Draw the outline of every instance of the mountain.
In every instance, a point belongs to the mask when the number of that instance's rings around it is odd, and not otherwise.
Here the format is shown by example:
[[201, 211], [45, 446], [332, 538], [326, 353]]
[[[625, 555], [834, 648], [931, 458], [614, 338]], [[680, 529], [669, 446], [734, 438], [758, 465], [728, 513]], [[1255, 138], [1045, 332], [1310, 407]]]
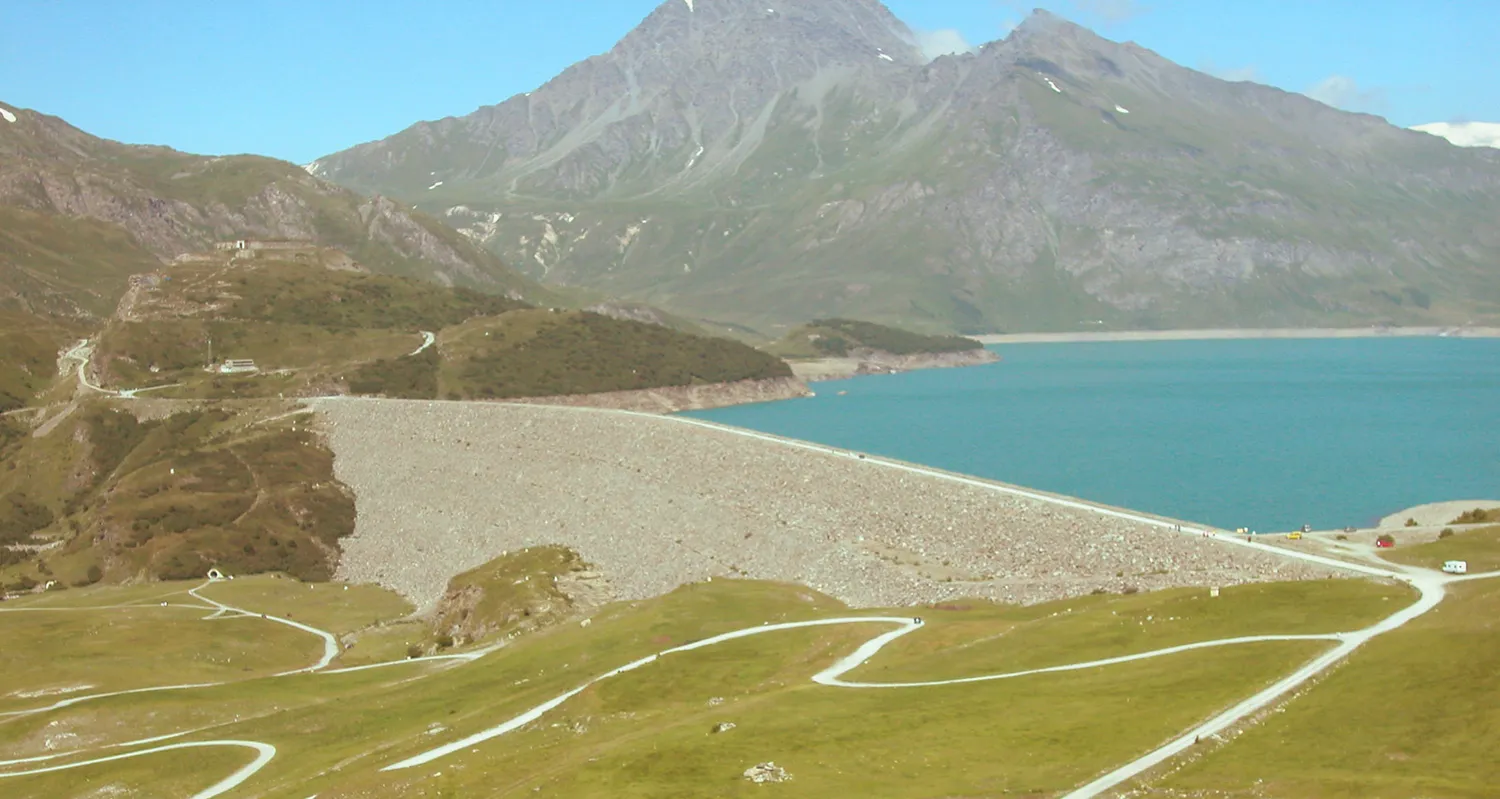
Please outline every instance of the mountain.
[[[0, 359], [0, 411], [22, 403], [52, 375], [58, 347], [98, 326], [125, 293], [129, 275], [151, 271], [182, 255], [213, 249], [216, 242], [245, 239], [292, 240], [335, 248], [370, 270], [546, 300], [555, 295], [505, 267], [500, 259], [433, 218], [384, 197], [365, 197], [315, 177], [293, 164], [255, 156], [202, 157], [159, 147], [131, 146], [91, 136], [54, 117], [0, 105], [0, 263], [0, 338], [8, 353]], [[24, 349], [28, 354], [24, 361], [11, 356]]]
[[1035, 12], [1007, 38], [970, 53], [926, 62], [907, 28], [876, 0], [668, 0], [608, 52], [578, 63], [538, 89], [464, 116], [417, 124], [388, 138], [316, 160], [308, 171], [360, 191], [386, 193], [439, 216], [534, 278], [659, 305], [685, 315], [767, 328], [836, 314], [937, 331], [1225, 326], [1493, 321], [1500, 317], [1500, 153], [1450, 143], [1269, 87], [1221, 80], [1187, 69], [1133, 43], [1114, 43], [1046, 12]]
[[1441, 137], [1458, 146], [1500, 148], [1500, 123], [1473, 122], [1453, 123], [1444, 123], [1440, 122], [1415, 126], [1411, 129]]

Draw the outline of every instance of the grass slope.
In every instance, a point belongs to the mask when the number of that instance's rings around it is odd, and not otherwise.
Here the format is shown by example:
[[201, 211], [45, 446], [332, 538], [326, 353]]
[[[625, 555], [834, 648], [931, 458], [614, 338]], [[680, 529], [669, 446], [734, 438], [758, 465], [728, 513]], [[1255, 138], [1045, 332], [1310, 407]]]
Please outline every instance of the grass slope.
[[1427, 543], [1395, 549], [1385, 554], [1386, 559], [1405, 564], [1440, 570], [1446, 560], [1467, 560], [1470, 573], [1500, 570], [1500, 525], [1464, 531]]
[[812, 322], [793, 331], [766, 349], [783, 357], [802, 358], [844, 357], [862, 350], [871, 350], [898, 355], [935, 354], [973, 351], [983, 348], [983, 344], [976, 340], [950, 335], [926, 335], [875, 323], [844, 319], [821, 319]]
[[[591, 393], [790, 376], [790, 369], [778, 359], [732, 340], [694, 335], [653, 324], [588, 312], [539, 309], [517, 300], [402, 278], [323, 268], [319, 262], [269, 261], [191, 264], [165, 269], [132, 307], [129, 321], [114, 321], [101, 336], [94, 361], [102, 383], [113, 387], [171, 386], [155, 396], [216, 398], [348, 393], [408, 398], [480, 399]], [[262, 371], [257, 375], [226, 375], [205, 371], [212, 348], [213, 363], [228, 359], [253, 359]], [[438, 335], [438, 346], [420, 351], [423, 330]]]
[[53, 579], [69, 585], [146, 575], [168, 579], [197, 578], [216, 565], [238, 574], [281, 570], [308, 580], [326, 580], [331, 576], [338, 538], [353, 532], [354, 497], [332, 477], [332, 455], [297, 416], [265, 421], [286, 406], [200, 407], [145, 421], [102, 400], [85, 403], [46, 437], [24, 437], [5, 458], [0, 474], [0, 528], [5, 543], [57, 544], [33, 558], [0, 567], [0, 582], [16, 590]]
[[1500, 583], [1488, 581], [1454, 587], [1443, 605], [1405, 627], [1374, 640], [1309, 692], [1247, 731], [1222, 750], [1211, 753], [1166, 779], [1145, 795], [1171, 797], [1212, 792], [1214, 796], [1340, 799], [1478, 799], [1492, 796], [1500, 782], [1500, 761], [1494, 755], [1500, 721], [1500, 638], [1496, 627], [1500, 612]]
[[[864, 691], [818, 687], [808, 677], [883, 629], [880, 625], [820, 628], [769, 634], [667, 658], [593, 687], [531, 725], [422, 768], [382, 774], [379, 767], [500, 722], [600, 673], [662, 648], [764, 623], [851, 614], [835, 602], [802, 587], [716, 580], [651, 600], [610, 605], [592, 616], [590, 625], [559, 625], [519, 638], [475, 664], [446, 668], [421, 664], [349, 674], [257, 680], [180, 695], [142, 694], [0, 725], [0, 748], [31, 752], [48, 729], [100, 730], [98, 743], [208, 725], [200, 737], [260, 740], [278, 746], [278, 758], [245, 788], [260, 795], [349, 797], [543, 794], [574, 797], [751, 796], [771, 791], [788, 796], [876, 795], [890, 797], [1050, 795], [1159, 744], [1161, 740], [1280, 676], [1322, 649], [1322, 643], [1262, 644], [1212, 650], [1099, 670], [962, 686]], [[988, 639], [1020, 649], [1051, 638], [1058, 658], [1100, 646], [1095, 637], [1121, 615], [1183, 617], [1182, 632], [1217, 636], [1226, 618], [1234, 617], [1237, 630], [1338, 629], [1384, 614], [1405, 597], [1385, 585], [1330, 582], [1261, 586], [1257, 592], [1220, 597], [1221, 611], [1180, 592], [1055, 603], [1030, 609], [980, 607], [922, 610], [928, 626], [866, 667], [868, 677], [900, 662], [915, 670], [920, 659], [971, 675], [997, 664]], [[220, 773], [195, 758], [174, 758], [159, 765], [164, 783], [196, 775], [205, 785]], [[788, 768], [794, 780], [771, 788], [749, 784], [740, 772], [768, 759]], [[24, 778], [6, 783], [7, 795], [41, 796], [61, 783], [47, 778]], [[1150, 633], [1135, 632], [1119, 646], [1155, 645]], [[540, 553], [538, 575], [560, 565]], [[721, 721], [738, 725], [728, 733], [710, 732]], [[327, 597], [321, 587], [308, 592], [309, 600]], [[472, 575], [491, 584], [499, 572]]]
[[791, 377], [791, 370], [782, 360], [730, 339], [700, 337], [644, 322], [617, 319], [586, 311], [555, 312], [539, 309], [484, 319], [444, 332], [438, 341], [445, 358], [439, 377], [440, 392], [446, 399], [478, 399], [579, 394]]

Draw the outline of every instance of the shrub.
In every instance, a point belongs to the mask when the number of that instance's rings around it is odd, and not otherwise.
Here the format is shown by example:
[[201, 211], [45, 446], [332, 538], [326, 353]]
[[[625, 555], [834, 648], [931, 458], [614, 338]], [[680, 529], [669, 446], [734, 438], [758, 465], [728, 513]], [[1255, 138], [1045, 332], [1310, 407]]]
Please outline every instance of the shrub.
[[1122, 593], [1126, 595], [1133, 595], [1139, 593], [1140, 590], [1138, 586], [1132, 585], [1125, 587]]
[[437, 397], [438, 383], [439, 355], [436, 347], [431, 347], [419, 355], [380, 360], [360, 366], [349, 378], [350, 393], [362, 395], [378, 395], [391, 398], [414, 399], [429, 399]]
[[45, 528], [52, 524], [55, 518], [51, 510], [21, 493], [13, 493], [0, 500], [0, 544], [19, 543], [30, 537], [32, 533]]
[[96, 564], [89, 567], [86, 574], [86, 584], [94, 584], [100, 582], [103, 578], [103, 573], [101, 568]]
[[1417, 521], [1413, 518], [1408, 518], [1405, 523], [1405, 527], [1415, 527], [1419, 526]]
[[1339, 541], [1348, 541], [1348, 535], [1340, 533], [1335, 536], [1335, 539]]
[[1455, 531], [1451, 528], [1444, 528], [1439, 534], [1439, 539], [1450, 537], [1454, 535]]
[[1451, 523], [1456, 524], [1474, 524], [1485, 523], [1491, 521], [1500, 521], [1500, 509], [1493, 509], [1487, 510], [1479, 508], [1475, 508], [1462, 514]]
[[407, 648], [406, 652], [408, 659], [415, 659], [423, 656], [424, 652], [422, 647], [417, 644], [410, 644]]

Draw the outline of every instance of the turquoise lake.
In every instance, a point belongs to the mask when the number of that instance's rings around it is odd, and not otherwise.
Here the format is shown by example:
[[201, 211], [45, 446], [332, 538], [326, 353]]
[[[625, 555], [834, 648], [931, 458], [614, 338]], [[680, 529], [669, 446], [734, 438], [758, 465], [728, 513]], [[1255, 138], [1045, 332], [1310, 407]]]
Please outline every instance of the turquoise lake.
[[1232, 529], [1244, 526], [1266, 533], [1311, 524], [1318, 530], [1371, 523], [1382, 516], [1418, 504], [1459, 499], [1500, 499], [1500, 339], [1416, 338], [1128, 342], [1007, 345], [995, 348], [1004, 360], [994, 365], [866, 377], [813, 384], [817, 397], [685, 414], [713, 421], [880, 455]]

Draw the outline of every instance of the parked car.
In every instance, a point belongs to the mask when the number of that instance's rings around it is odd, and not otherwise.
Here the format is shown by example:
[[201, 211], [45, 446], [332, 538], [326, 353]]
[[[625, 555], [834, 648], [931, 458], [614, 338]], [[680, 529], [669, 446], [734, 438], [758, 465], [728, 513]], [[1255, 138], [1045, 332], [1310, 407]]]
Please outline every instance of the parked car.
[[1296, 531], [1287, 533], [1286, 538], [1292, 540], [1299, 540], [1303, 538], [1303, 532]]

